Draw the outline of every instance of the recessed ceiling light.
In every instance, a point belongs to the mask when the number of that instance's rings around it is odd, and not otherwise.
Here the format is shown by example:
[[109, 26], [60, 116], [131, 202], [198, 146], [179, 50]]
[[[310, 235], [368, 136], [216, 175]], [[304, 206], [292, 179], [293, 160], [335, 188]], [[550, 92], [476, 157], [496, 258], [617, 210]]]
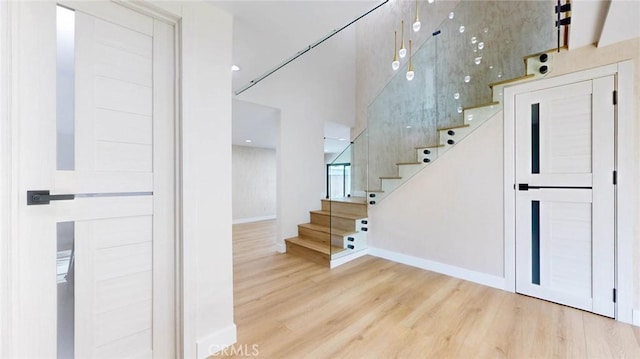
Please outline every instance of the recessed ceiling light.
[[413, 127], [409, 125], [408, 126], [407, 124], [406, 129], [410, 129]]
[[239, 66], [235, 65], [232, 65], [231, 70], [235, 72], [240, 71], [240, 70]]
[[253, 141], [249, 139], [248, 139], [244, 141], [247, 143], [251, 143]]
[[346, 141], [346, 139], [344, 138], [339, 138], [339, 141]]

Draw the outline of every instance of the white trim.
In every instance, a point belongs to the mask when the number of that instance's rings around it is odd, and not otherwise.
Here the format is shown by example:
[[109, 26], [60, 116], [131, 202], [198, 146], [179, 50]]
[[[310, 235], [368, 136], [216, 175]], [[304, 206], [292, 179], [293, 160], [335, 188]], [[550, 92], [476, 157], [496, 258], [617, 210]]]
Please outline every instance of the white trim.
[[278, 253], [282, 253], [283, 254], [287, 252], [286, 249], [286, 245], [283, 243], [274, 243], [276, 250]]
[[629, 324], [634, 320], [632, 316], [634, 291], [634, 242], [636, 238], [636, 220], [638, 216], [637, 202], [638, 198], [637, 187], [637, 155], [635, 146], [637, 141], [634, 135], [636, 133], [634, 83], [634, 75], [633, 62], [631, 60], [618, 63], [617, 87], [618, 93], [617, 120], [617, 146], [616, 150], [618, 177], [616, 205], [617, 218], [616, 229], [617, 234], [616, 261], [616, 272], [617, 304], [616, 319]]
[[616, 320], [628, 323], [632, 322], [633, 280], [633, 243], [635, 236], [634, 222], [638, 215], [636, 205], [637, 197], [635, 193], [635, 165], [633, 161], [636, 157], [634, 145], [635, 124], [633, 120], [633, 67], [632, 60], [554, 77], [509, 86], [504, 89], [504, 209], [505, 266], [506, 288], [511, 291], [515, 291], [515, 161], [514, 157], [515, 139], [514, 135], [515, 123], [515, 96], [519, 94], [617, 74], [618, 80], [618, 105], [617, 114], [618, 122], [617, 137], [618, 141], [616, 151], [618, 155], [618, 181], [616, 211], [618, 215], [617, 222], [616, 272], [618, 295], [616, 314]]
[[209, 335], [202, 339], [197, 341], [196, 346], [196, 359], [204, 359], [234, 344], [237, 340], [237, 329], [235, 324], [232, 324], [227, 327]]
[[369, 247], [368, 254], [372, 256], [389, 260], [395, 262], [446, 275], [457, 278], [498, 289], [505, 290], [506, 285], [505, 278], [450, 265], [412, 256], [390, 251], [384, 249]]
[[8, 349], [10, 321], [9, 296], [8, 276], [9, 264], [8, 241], [10, 237], [10, 218], [11, 208], [10, 193], [11, 173], [10, 169], [11, 157], [11, 134], [9, 102], [10, 94], [10, 66], [9, 59], [11, 55], [9, 51], [9, 39], [8, 2], [0, 2], [0, 155], [0, 239], [0, 286], [0, 357], [9, 357]]
[[239, 224], [256, 222], [269, 220], [273, 220], [277, 218], [276, 215], [270, 215], [266, 216], [262, 216], [246, 218], [236, 219], [233, 220], [233, 224]]
[[356, 259], [369, 254], [369, 249], [367, 248], [348, 255], [346, 255], [336, 259], [330, 261], [330, 268], [332, 269], [337, 267], [341, 265]]

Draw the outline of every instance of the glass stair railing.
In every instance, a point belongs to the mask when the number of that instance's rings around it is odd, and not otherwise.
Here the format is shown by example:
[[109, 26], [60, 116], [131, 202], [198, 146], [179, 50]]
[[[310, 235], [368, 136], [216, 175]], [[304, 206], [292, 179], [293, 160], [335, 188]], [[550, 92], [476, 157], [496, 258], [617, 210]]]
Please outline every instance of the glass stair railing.
[[[482, 124], [502, 110], [502, 94], [504, 86], [545, 76], [551, 71], [552, 49], [555, 44], [554, 1], [480, 1], [466, 0], [459, 2], [438, 27], [431, 38], [424, 42], [412, 57], [414, 76], [412, 81], [406, 80], [408, 57], [394, 76], [369, 106], [367, 113], [368, 161], [365, 192], [370, 205], [378, 203], [409, 179], [445, 153]], [[363, 180], [354, 176], [354, 183]]]
[[412, 81], [406, 80], [408, 58], [367, 109], [368, 127], [339, 155], [327, 167], [327, 198], [321, 200], [321, 209], [310, 212], [310, 222], [298, 225], [298, 236], [286, 239], [287, 251], [326, 265], [334, 266], [357, 257], [367, 248], [367, 236], [369, 229], [368, 206], [376, 205], [405, 182], [437, 160], [475, 130], [502, 110], [502, 95], [505, 86], [546, 76], [551, 71], [553, 55], [550, 50], [555, 45], [554, 10], [555, 1], [483, 1], [465, 0], [459, 2], [438, 27], [436, 32], [414, 52], [412, 58], [415, 75]]

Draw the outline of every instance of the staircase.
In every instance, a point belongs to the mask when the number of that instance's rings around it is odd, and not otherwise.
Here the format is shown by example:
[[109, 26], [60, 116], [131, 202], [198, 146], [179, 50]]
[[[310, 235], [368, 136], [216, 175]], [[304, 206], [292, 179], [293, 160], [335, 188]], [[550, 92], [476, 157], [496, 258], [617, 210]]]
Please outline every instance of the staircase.
[[347, 197], [334, 199], [322, 199], [321, 210], [310, 211], [310, 223], [298, 224], [298, 236], [285, 239], [287, 253], [303, 257], [313, 262], [331, 267], [333, 261], [350, 256], [366, 248], [368, 224], [366, 199], [362, 197]]
[[427, 144], [415, 148], [416, 154], [416, 162], [403, 162], [397, 163], [398, 176], [391, 176], [379, 177], [381, 187], [366, 190], [369, 205], [375, 205], [418, 172], [422, 170], [497, 113], [502, 110], [503, 92], [505, 86], [511, 85], [546, 77], [550, 72], [554, 53], [558, 49], [553, 49], [527, 56], [523, 58], [525, 65], [525, 75], [489, 84], [492, 91], [493, 102], [465, 108], [462, 112], [462, 124], [454, 126], [437, 128], [439, 142], [435, 144]]

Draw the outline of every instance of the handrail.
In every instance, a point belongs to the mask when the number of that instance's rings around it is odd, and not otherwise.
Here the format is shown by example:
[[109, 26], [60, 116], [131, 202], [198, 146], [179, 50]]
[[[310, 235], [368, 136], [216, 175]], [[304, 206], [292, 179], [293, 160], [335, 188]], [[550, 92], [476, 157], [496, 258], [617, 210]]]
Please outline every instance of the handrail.
[[348, 23], [337, 30], [335, 29], [327, 35], [301, 50], [283, 62], [248, 83], [235, 92], [235, 95], [239, 95], [257, 84], [266, 78], [279, 70], [317, 46], [324, 42], [345, 29], [384, 5], [390, 1], [388, 0], [384, 0], [384, 1]]

